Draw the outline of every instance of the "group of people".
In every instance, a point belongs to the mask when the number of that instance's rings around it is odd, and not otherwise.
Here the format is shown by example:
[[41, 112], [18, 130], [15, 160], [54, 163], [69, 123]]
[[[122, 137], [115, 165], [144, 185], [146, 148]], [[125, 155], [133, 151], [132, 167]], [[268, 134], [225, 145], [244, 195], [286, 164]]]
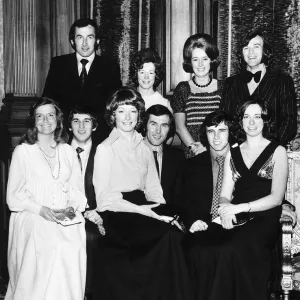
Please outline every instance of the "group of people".
[[[94, 54], [100, 42], [96, 23], [89, 19], [79, 19], [70, 28], [69, 40], [76, 53], [52, 59], [42, 98], [31, 108], [28, 130], [13, 153], [7, 189], [7, 202], [11, 211], [8, 252], [9, 284], [5, 300], [78, 299], [171, 300], [267, 299], [267, 287], [270, 274], [270, 257], [280, 233], [279, 220], [281, 214], [287, 214], [295, 219], [292, 206], [283, 202], [288, 173], [286, 150], [283, 146], [292, 139], [296, 131], [296, 100], [292, 78], [269, 70], [272, 58], [269, 46], [261, 33], [250, 34], [241, 45], [241, 74], [229, 78], [223, 83], [213, 78], [213, 73], [220, 63], [216, 42], [208, 34], [197, 34], [188, 38], [183, 48], [184, 70], [192, 74], [192, 79], [178, 84], [170, 102], [155, 90], [163, 78], [162, 62], [157, 52], [149, 48], [140, 50], [134, 57], [131, 67], [132, 86], [121, 87], [119, 68], [115, 62]], [[170, 145], [176, 130], [182, 142], [182, 149]]]

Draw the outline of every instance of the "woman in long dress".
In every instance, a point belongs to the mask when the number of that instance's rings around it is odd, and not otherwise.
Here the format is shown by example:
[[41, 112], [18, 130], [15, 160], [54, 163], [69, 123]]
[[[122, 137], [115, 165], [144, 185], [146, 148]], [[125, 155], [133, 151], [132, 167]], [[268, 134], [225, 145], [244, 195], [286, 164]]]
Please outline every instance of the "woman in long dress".
[[[11, 211], [9, 230], [8, 255], [8, 266], [10, 279], [5, 300], [51, 300], [55, 299], [74, 300], [82, 300], [84, 296], [86, 265], [85, 233], [84, 222], [81, 212], [85, 210], [86, 202], [80, 176], [80, 167], [74, 150], [66, 143], [67, 137], [63, 129], [63, 117], [61, 111], [53, 100], [46, 98], [42, 98], [32, 108], [30, 112], [30, 127], [23, 139], [23, 143], [17, 146], [13, 154], [9, 174], [7, 193], [7, 203]], [[67, 221], [63, 213], [70, 217]]]
[[93, 299], [110, 300], [143, 300], [191, 300], [191, 288], [187, 269], [181, 245], [182, 233], [177, 227], [166, 222], [154, 210], [161, 208], [165, 202], [156, 168], [152, 151], [144, 142], [142, 136], [136, 131], [142, 123], [144, 107], [144, 102], [139, 93], [131, 88], [124, 87], [116, 92], [107, 106], [107, 122], [113, 128], [111, 133], [105, 141], [97, 147], [95, 158], [93, 184], [94, 182], [98, 210], [102, 213], [106, 233], [104, 237], [105, 245], [99, 255], [102, 259], [98, 289], [98, 294], [94, 295]]
[[196, 34], [189, 37], [184, 44], [183, 53], [183, 69], [188, 73], [194, 74], [191, 80], [179, 82], [175, 89], [171, 102], [171, 106], [173, 110], [176, 124], [176, 130], [181, 140], [182, 149], [184, 149], [186, 158], [190, 158], [206, 150], [200, 141], [200, 128], [206, 116], [219, 108], [221, 96], [221, 82], [213, 78], [213, 73], [220, 64], [219, 57], [219, 53], [216, 41], [210, 36], [206, 34]]
[[280, 225], [279, 220], [281, 213], [281, 203], [285, 193], [288, 171], [286, 150], [276, 142], [268, 140], [270, 126], [269, 122], [270, 116], [265, 104], [254, 96], [251, 100], [244, 103], [239, 110], [239, 116], [245, 138], [244, 142], [239, 147], [233, 148], [228, 153], [225, 160], [223, 182], [219, 204], [220, 224], [214, 223], [208, 224], [207, 230], [196, 232], [189, 237], [188, 263], [194, 287], [196, 300], [222, 300], [226, 299], [235, 300], [268, 300], [267, 287], [270, 271], [270, 264], [271, 252], [275, 245], [280, 233]]

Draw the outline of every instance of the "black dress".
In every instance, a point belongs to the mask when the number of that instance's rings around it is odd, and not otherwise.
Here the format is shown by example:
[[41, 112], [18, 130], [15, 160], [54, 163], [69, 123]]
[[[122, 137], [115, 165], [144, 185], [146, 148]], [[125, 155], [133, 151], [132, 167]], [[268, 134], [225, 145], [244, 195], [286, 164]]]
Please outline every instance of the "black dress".
[[[98, 288], [94, 290], [93, 300], [191, 300], [192, 298], [192, 288], [182, 246], [183, 233], [175, 226], [168, 223], [135, 213], [105, 211], [102, 215], [106, 230], [106, 234], [102, 240], [103, 244], [99, 254], [100, 263], [101, 267], [98, 271]], [[122, 193], [126, 200], [138, 205], [152, 204], [146, 201], [143, 191], [137, 191]], [[171, 211], [173, 208], [167, 205], [160, 205], [156, 212], [159, 213], [159, 208], [163, 206], [165, 210]]]
[[[267, 284], [270, 273], [270, 260], [271, 252], [279, 236], [280, 230], [279, 220], [281, 212], [281, 206], [266, 211], [250, 213], [251, 220], [240, 226], [236, 226], [230, 230], [223, 229], [220, 224], [210, 223], [207, 231], [187, 235], [187, 258], [194, 289], [195, 299], [200, 300], [267, 300]], [[231, 166], [236, 180], [232, 203], [235, 204], [251, 202], [270, 194], [271, 190], [273, 166], [272, 157], [278, 145], [272, 141], [263, 151], [252, 166], [248, 169], [243, 160], [239, 146], [231, 150]]]

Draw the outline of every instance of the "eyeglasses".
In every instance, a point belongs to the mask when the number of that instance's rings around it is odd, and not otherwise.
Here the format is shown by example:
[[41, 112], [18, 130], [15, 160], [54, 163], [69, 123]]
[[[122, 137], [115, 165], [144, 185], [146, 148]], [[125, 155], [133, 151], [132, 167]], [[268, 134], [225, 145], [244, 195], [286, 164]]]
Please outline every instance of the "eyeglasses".
[[44, 122], [45, 120], [49, 121], [53, 121], [56, 120], [56, 114], [54, 113], [48, 113], [46, 114], [36, 114], [35, 117], [36, 122]]

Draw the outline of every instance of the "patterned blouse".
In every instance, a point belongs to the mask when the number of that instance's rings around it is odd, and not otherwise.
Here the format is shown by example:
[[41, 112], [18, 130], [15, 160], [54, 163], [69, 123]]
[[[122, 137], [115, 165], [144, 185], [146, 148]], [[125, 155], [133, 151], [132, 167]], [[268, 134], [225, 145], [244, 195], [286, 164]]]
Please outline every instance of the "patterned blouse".
[[[174, 92], [171, 104], [174, 113], [180, 113], [184, 112], [186, 115], [186, 127], [191, 135], [195, 142], [200, 142], [200, 128], [206, 116], [210, 113], [218, 109], [220, 104], [221, 94], [220, 81], [218, 81], [218, 90], [211, 93], [206, 92], [202, 93], [195, 93], [191, 92], [191, 89], [188, 81], [183, 81], [178, 84]], [[184, 149], [186, 158], [189, 158], [193, 156], [193, 153], [182, 143], [182, 148]]]

